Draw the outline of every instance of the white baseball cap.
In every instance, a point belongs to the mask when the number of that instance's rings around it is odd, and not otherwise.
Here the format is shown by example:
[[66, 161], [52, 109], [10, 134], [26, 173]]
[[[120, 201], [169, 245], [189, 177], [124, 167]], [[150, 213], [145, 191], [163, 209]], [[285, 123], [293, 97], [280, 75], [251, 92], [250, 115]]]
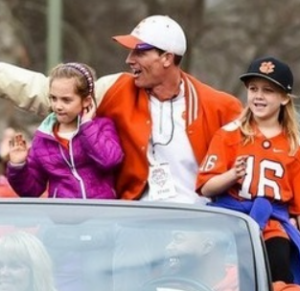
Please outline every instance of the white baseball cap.
[[139, 23], [133, 30], [130, 34], [126, 35], [122, 35], [114, 36], [113, 39], [125, 47], [131, 49], [138, 49], [143, 50], [150, 49], [154, 47], [176, 55], [183, 56], [186, 50], [187, 44], [186, 38], [183, 30], [179, 24], [168, 16], [159, 15], [155, 15], [146, 18]]

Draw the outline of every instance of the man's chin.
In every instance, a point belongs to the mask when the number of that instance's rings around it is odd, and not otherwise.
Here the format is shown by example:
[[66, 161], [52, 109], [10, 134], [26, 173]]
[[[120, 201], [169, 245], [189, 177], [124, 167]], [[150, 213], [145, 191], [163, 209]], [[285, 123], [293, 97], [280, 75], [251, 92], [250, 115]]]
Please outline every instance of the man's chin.
[[134, 80], [135, 86], [141, 89], [145, 88], [144, 84], [138, 79], [136, 77]]
[[140, 75], [138, 76], [132, 75], [134, 76], [134, 80], [135, 86], [141, 89], [145, 89], [148, 93], [148, 90], [150, 93], [151, 89], [150, 87], [149, 89], [149, 83], [145, 83], [145, 79]]
[[168, 259], [168, 261], [167, 265], [171, 273], [175, 274], [179, 273], [181, 274], [190, 273], [192, 269], [196, 268], [199, 263], [195, 258], [196, 257], [186, 256], [183, 257], [172, 257]]
[[176, 257], [173, 257], [169, 258], [166, 265], [167, 267], [168, 273], [173, 274], [181, 273], [184, 267], [183, 267], [181, 259], [180, 259]]

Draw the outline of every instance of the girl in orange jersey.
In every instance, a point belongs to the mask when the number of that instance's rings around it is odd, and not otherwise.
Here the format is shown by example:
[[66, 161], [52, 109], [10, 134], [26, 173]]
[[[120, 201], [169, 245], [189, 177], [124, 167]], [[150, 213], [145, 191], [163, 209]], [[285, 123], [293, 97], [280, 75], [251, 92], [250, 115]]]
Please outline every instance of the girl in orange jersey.
[[[203, 195], [212, 199], [211, 204], [244, 212], [256, 220], [262, 229], [269, 258], [273, 282], [279, 281], [300, 283], [300, 235], [297, 229], [300, 224], [300, 169], [299, 130], [295, 108], [292, 95], [293, 75], [288, 65], [273, 57], [264, 57], [255, 60], [251, 63], [247, 72], [240, 77], [247, 89], [247, 106], [239, 119], [221, 128], [214, 136], [207, 154], [201, 165], [198, 181], [199, 192]], [[291, 216], [295, 218], [293, 226], [290, 219]], [[292, 263], [293, 269], [289, 268]]]

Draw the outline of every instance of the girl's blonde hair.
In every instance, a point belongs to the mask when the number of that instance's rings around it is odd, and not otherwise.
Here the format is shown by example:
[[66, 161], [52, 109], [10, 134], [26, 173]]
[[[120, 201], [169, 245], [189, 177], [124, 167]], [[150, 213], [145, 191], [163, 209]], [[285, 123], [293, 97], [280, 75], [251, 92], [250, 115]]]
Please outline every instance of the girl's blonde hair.
[[[285, 133], [287, 137], [289, 142], [290, 147], [289, 151], [289, 155], [294, 155], [297, 151], [299, 147], [299, 143], [300, 139], [299, 134], [300, 130], [299, 123], [299, 117], [295, 107], [294, 100], [297, 97], [293, 95], [286, 92], [287, 96], [285, 97], [289, 98], [289, 102], [285, 105], [281, 105], [278, 120], [283, 129], [284, 135]], [[242, 113], [240, 119], [241, 123], [240, 127], [243, 136], [244, 144], [254, 141], [255, 134], [256, 134], [253, 128], [253, 124], [254, 120], [252, 111], [250, 109], [248, 105]]]
[[55, 291], [53, 274], [52, 265], [52, 261], [45, 248], [41, 241], [35, 236], [29, 233], [21, 231], [17, 231], [4, 236], [0, 238], [0, 261], [5, 260], [17, 262], [22, 264], [27, 267], [30, 271], [31, 277], [31, 287], [29, 291]]
[[82, 63], [77, 63], [73, 62], [71, 63], [63, 63], [59, 64], [53, 68], [50, 72], [49, 77], [49, 84], [51, 85], [54, 79], [63, 78], [75, 78], [76, 82], [75, 92], [83, 99], [90, 95], [91, 95], [94, 102], [96, 103], [95, 98], [95, 86], [96, 74], [94, 69], [87, 65]]

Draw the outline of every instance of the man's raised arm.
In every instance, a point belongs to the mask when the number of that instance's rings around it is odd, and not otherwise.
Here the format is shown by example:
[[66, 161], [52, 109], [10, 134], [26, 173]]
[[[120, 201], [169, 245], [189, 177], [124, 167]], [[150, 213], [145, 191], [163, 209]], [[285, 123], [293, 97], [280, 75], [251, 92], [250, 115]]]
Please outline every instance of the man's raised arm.
[[21, 68], [7, 63], [0, 62], [0, 98], [5, 98], [11, 100], [14, 104], [20, 108], [33, 112], [39, 115], [45, 116], [49, 111], [48, 89], [49, 87], [48, 82], [48, 78], [44, 75], [40, 73]]

